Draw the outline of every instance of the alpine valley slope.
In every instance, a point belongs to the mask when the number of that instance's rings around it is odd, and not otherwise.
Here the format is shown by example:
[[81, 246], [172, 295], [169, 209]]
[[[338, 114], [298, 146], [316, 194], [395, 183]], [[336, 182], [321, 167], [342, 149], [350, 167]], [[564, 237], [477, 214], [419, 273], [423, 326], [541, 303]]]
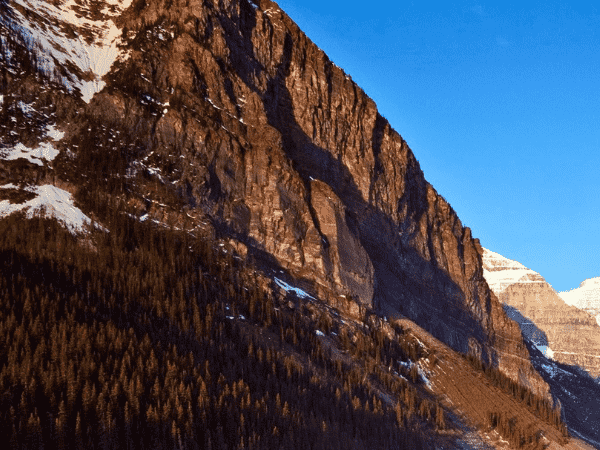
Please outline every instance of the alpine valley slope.
[[[483, 440], [486, 424], [514, 433], [514, 410], [537, 445], [550, 442], [556, 448], [581, 448], [575, 439], [567, 443], [548, 385], [533, 366], [519, 326], [509, 318], [484, 278], [481, 247], [441, 195], [427, 182], [409, 146], [379, 113], [373, 101], [313, 43], [276, 4], [268, 0], [182, 0], [86, 1], [0, 0], [0, 214], [7, 217], [7, 233], [19, 233], [14, 217], [24, 220], [37, 210], [58, 218], [81, 242], [82, 253], [97, 252], [98, 261], [124, 254], [108, 266], [114, 279], [126, 276], [117, 295], [98, 281], [87, 283], [85, 312], [65, 308], [67, 326], [105, 314], [89, 301], [93, 287], [110, 310], [101, 322], [126, 328], [141, 306], [120, 306], [121, 295], [147, 306], [142, 324], [129, 327], [127, 340], [136, 333], [147, 344], [149, 327], [159, 354], [163, 337], [172, 344], [167, 361], [177, 361], [178, 350], [203, 352], [208, 345], [188, 342], [215, 323], [215, 337], [229, 337], [230, 321], [245, 321], [245, 316], [226, 312], [249, 288], [265, 291], [258, 316], [270, 326], [278, 319], [282, 328], [260, 330], [260, 339], [297, 344], [295, 308], [321, 313], [321, 326], [335, 320], [336, 333], [301, 332], [305, 345], [331, 347], [339, 359], [328, 362], [341, 377], [343, 364], [372, 364], [373, 371], [351, 379], [361, 386], [376, 375], [404, 386], [407, 378], [394, 371], [397, 359], [382, 369], [381, 353], [353, 359], [333, 347], [344, 341], [349, 348], [357, 342], [393, 337], [394, 346], [412, 322], [414, 348], [436, 349], [444, 359], [438, 366], [425, 355], [410, 364], [415, 381], [424, 378], [416, 368], [430, 371], [431, 387], [419, 387], [423, 417], [431, 419], [430, 400], [452, 384], [445, 407], [454, 414], [453, 424], [466, 415]], [[94, 380], [102, 391], [97, 397], [102, 426], [110, 431], [116, 403], [124, 407], [118, 418], [132, 417], [132, 407], [145, 425], [177, 411], [175, 419], [156, 432], [181, 445], [182, 430], [201, 420], [206, 388], [222, 399], [223, 373], [208, 374], [208, 361], [204, 373], [171, 370], [144, 385], [134, 379], [125, 393], [122, 381], [109, 394], [103, 368]], [[167, 295], [146, 287], [153, 282], [118, 273], [120, 265], [131, 262], [139, 248], [166, 248], [151, 240], [159, 229], [200, 240], [206, 258], [179, 267], [201, 277], [186, 287], [178, 285]], [[207, 306], [203, 317], [192, 306], [173, 306], [173, 298], [185, 303], [210, 280], [217, 285], [219, 267], [237, 264], [265, 276], [228, 273], [227, 301]], [[43, 381], [45, 396], [66, 377], [42, 377], [1, 397], [7, 422], [41, 428], [34, 414], [15, 421], [13, 401], [27, 409]], [[55, 249], [44, 250], [42, 238], [13, 260], [39, 266], [47, 275], [31, 283], [45, 282], [53, 270], [75, 270], [77, 257], [61, 255], [68, 263], [48, 262], [49, 255], [67, 248], [67, 239]], [[68, 405], [89, 405], [89, 385], [83, 381], [48, 407], [53, 411], [43, 432], [60, 440]], [[478, 399], [497, 399], [501, 413], [474, 408], [459, 375], [463, 373], [477, 385]], [[281, 417], [297, 417], [280, 400], [241, 402], [260, 411], [282, 410]], [[374, 388], [369, 413], [380, 414], [397, 400]], [[315, 369], [310, 362], [294, 373], [288, 360], [279, 372], [274, 360], [266, 370], [301, 377]], [[179, 389], [176, 401], [156, 403], [163, 380], [165, 389]], [[349, 387], [342, 383], [333, 397], [356, 404]], [[52, 347], [52, 360], [66, 363], [67, 351]], [[68, 280], [87, 280], [92, 270], [88, 262], [83, 275], [69, 273]], [[116, 251], [102, 247], [106, 241], [126, 243]], [[153, 270], [162, 265], [143, 258], [138, 263]], [[157, 229], [140, 238], [137, 232], [152, 223]], [[149, 408], [138, 411], [132, 406], [142, 397]], [[70, 428], [81, 429], [81, 419], [72, 414]], [[333, 436], [324, 421], [316, 423], [323, 434]], [[269, 439], [278, 439], [280, 426], [268, 431]], [[185, 246], [179, 254], [165, 257], [167, 265], [187, 251]], [[31, 302], [28, 295], [22, 318], [29, 317]], [[293, 340], [287, 333], [282, 317], [288, 317]], [[75, 293], [58, 303], [60, 307], [77, 298]], [[155, 349], [143, 344], [149, 362]], [[263, 364], [262, 349], [250, 353]], [[417, 391], [405, 389], [409, 404]], [[0, 382], [20, 376], [15, 369]], [[176, 273], [161, 285], [180, 281]], [[117, 432], [130, 437], [128, 424]], [[78, 389], [85, 392], [85, 400], [76, 400]], [[156, 376], [156, 364], [144, 373]], [[178, 385], [168, 380], [187, 376]], [[128, 376], [125, 362], [118, 374]], [[23, 362], [23, 378], [31, 372]], [[242, 379], [228, 380], [243, 387]], [[51, 352], [39, 352], [36, 361]]]

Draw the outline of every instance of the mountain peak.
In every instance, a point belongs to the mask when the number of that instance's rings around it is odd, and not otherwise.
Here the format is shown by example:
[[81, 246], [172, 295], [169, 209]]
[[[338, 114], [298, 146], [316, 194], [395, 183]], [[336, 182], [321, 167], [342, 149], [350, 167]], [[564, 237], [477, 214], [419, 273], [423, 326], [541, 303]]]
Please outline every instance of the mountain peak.
[[600, 326], [600, 277], [594, 277], [583, 281], [578, 288], [559, 293], [560, 297], [568, 304], [584, 310], [596, 317], [596, 320]]
[[516, 283], [546, 283], [543, 277], [538, 273], [528, 268], [517, 261], [509, 259], [497, 253], [483, 247], [483, 253], [482, 257], [483, 263], [484, 275], [491, 289], [498, 295], [510, 286]]

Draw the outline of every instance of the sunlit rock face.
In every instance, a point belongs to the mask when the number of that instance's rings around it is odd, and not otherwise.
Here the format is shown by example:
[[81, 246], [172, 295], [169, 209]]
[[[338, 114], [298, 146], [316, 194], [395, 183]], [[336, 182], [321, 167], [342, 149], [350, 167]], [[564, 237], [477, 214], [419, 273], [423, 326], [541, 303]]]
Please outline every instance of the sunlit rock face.
[[563, 299], [541, 275], [517, 262], [484, 248], [483, 259], [484, 275], [490, 286], [503, 304], [508, 315], [520, 324], [523, 334], [539, 348], [547, 356], [563, 363], [579, 365], [596, 377], [600, 374], [600, 328], [594, 317], [587, 312], [566, 303]]

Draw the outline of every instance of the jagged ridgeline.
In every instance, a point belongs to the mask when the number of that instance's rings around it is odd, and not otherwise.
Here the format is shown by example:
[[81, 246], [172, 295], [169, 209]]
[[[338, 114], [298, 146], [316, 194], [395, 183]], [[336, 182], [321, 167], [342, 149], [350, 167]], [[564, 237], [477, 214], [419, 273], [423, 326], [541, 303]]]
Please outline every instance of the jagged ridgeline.
[[372, 100], [271, 1], [1, 1], [0, 128], [0, 431], [13, 448], [135, 448], [468, 448], [466, 439], [506, 439], [515, 448], [543, 448], [550, 443], [566, 443], [568, 435], [545, 382], [532, 367], [517, 324], [508, 319], [483, 278], [480, 246], [447, 203], [425, 180], [411, 149], [378, 112]]

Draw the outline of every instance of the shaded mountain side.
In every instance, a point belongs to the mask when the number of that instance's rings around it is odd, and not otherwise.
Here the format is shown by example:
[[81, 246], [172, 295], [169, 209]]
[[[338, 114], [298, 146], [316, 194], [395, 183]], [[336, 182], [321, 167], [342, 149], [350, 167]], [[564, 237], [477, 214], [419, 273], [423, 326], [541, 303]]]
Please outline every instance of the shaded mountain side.
[[579, 366], [565, 364], [548, 358], [539, 351], [536, 346], [526, 341], [531, 355], [531, 360], [536, 368], [550, 386], [553, 398], [560, 403], [564, 421], [568, 426], [571, 435], [583, 439], [595, 448], [600, 448], [600, 408], [597, 400], [600, 396], [600, 384]]
[[340, 306], [345, 296], [390, 315], [407, 315], [459, 351], [473, 353], [541, 394], [549, 391], [529, 363], [517, 324], [508, 319], [486, 284], [481, 271], [481, 250], [469, 229], [464, 227], [448, 203], [426, 182], [411, 149], [378, 113], [375, 104], [299, 30], [274, 2], [226, 2], [193, 1], [187, 2], [136, 1], [118, 20], [129, 57], [118, 60], [105, 78], [107, 87], [92, 98], [64, 128], [66, 135], [60, 144], [62, 152], [55, 161], [64, 182], [84, 190], [95, 189], [90, 180], [105, 177], [109, 193], [126, 194], [135, 214], [167, 223], [186, 223], [232, 239], [253, 257], [280, 266], [312, 293]]
[[0, 333], [7, 344], [0, 347], [0, 430], [11, 448], [101, 448], [270, 449], [274, 448], [359, 449], [369, 448], [430, 449], [588, 449], [578, 439], [568, 438], [559, 409], [491, 367], [482, 368], [479, 360], [456, 352], [407, 319], [387, 321], [367, 311], [360, 321], [347, 316], [292, 285], [245, 262], [230, 244], [201, 239], [121, 214], [118, 205], [109, 204], [99, 218], [110, 231], [89, 232], [86, 245], [54, 221], [13, 215], [0, 222]]
[[600, 327], [592, 315], [566, 303], [544, 279], [541, 275], [525, 267], [519, 263], [508, 259], [486, 249], [484, 255], [484, 273], [492, 289], [508, 311], [510, 317], [518, 322], [526, 338], [546, 351], [546, 355], [560, 362], [571, 365], [578, 365], [595, 377], [600, 376]]

